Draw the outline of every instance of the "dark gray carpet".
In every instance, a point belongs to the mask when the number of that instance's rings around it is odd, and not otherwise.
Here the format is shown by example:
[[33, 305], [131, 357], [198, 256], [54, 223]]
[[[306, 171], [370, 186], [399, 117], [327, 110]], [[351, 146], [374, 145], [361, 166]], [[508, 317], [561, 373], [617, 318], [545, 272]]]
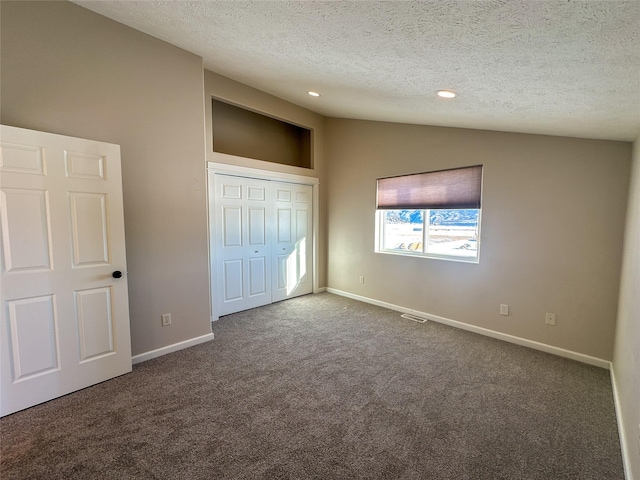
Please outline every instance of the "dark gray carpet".
[[523, 479], [624, 479], [608, 371], [430, 322], [422, 325], [400, 318], [398, 313], [328, 294], [312, 295], [225, 317], [214, 324], [215, 341], [139, 364], [133, 373], [1, 419], [1, 479]]

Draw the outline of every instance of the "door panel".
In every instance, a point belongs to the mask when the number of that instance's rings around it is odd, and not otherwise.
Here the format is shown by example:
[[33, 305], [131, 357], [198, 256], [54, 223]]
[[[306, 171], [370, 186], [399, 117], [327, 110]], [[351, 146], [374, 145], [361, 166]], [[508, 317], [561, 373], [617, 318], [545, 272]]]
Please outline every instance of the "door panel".
[[58, 344], [54, 297], [52, 294], [44, 296], [14, 300], [8, 302], [10, 328], [9, 347], [12, 354], [13, 378], [16, 382], [35, 376], [58, 370]]
[[45, 175], [45, 164], [42, 152], [43, 149], [39, 146], [15, 144], [5, 141], [7, 139], [3, 137], [2, 146], [2, 156], [0, 156], [0, 171], [6, 172], [41, 175]]
[[223, 224], [222, 229], [223, 243], [224, 247], [238, 247], [242, 246], [242, 208], [239, 206], [229, 206], [223, 205], [222, 208]]
[[0, 218], [2, 244], [0, 324], [1, 350], [0, 414], [5, 415], [131, 371], [131, 355], [127, 284], [126, 277], [116, 280], [111, 275], [114, 270], [126, 271], [119, 146], [11, 127], [1, 126], [0, 151]]
[[75, 152], [65, 152], [65, 164], [66, 176], [70, 178], [82, 178], [96, 180], [106, 180], [106, 158], [102, 155], [77, 153]]
[[249, 296], [252, 297], [264, 295], [268, 295], [267, 286], [267, 262], [265, 257], [254, 257], [249, 259]]
[[278, 208], [277, 211], [277, 242], [283, 244], [287, 244], [291, 243], [292, 217], [291, 212], [291, 208]]
[[3, 224], [3, 240], [6, 271], [14, 273], [21, 271], [51, 269], [51, 233], [49, 215], [49, 201], [47, 192], [43, 190], [6, 188], [1, 191], [2, 199], [1, 209]]
[[271, 303], [271, 287], [270, 266], [267, 260], [268, 251], [267, 246], [270, 235], [269, 225], [267, 219], [270, 213], [267, 185], [260, 181], [238, 177], [215, 175], [214, 183], [215, 197], [216, 228], [213, 237], [216, 244], [217, 263], [212, 271], [217, 272], [214, 284], [217, 285], [216, 310], [219, 316]]
[[74, 267], [104, 264], [109, 264], [109, 250], [107, 228], [106, 198], [104, 194], [70, 192], [69, 196], [70, 200], [70, 219], [71, 217]]
[[233, 260], [229, 260], [223, 261], [224, 275], [223, 282], [224, 280], [223, 286], [224, 298], [225, 302], [238, 301], [244, 297], [243, 292], [243, 259], [235, 259]]
[[251, 201], [252, 200], [264, 202], [266, 199], [266, 186], [255, 186], [247, 185], [247, 199]]
[[286, 253], [281, 254], [276, 254], [276, 277], [275, 288], [279, 290], [286, 288], [287, 284], [287, 260], [290, 254]]
[[111, 312], [111, 288], [108, 287], [75, 292], [76, 313], [80, 343], [80, 361], [87, 361], [103, 355], [114, 353], [113, 336], [113, 318]]
[[254, 246], [265, 246], [267, 242], [266, 235], [266, 216], [265, 208], [248, 207], [248, 212], [249, 220], [248, 224], [249, 232], [248, 236], [249, 240], [249, 245]]
[[277, 221], [278, 236], [272, 247], [274, 262], [274, 279], [273, 302], [313, 292], [310, 271], [311, 271], [311, 256], [312, 250], [307, 246], [311, 243], [312, 225], [310, 220], [312, 213], [312, 187], [308, 185], [290, 184], [276, 184], [276, 207], [278, 212]]
[[300, 290], [307, 292], [311, 288], [311, 279], [309, 274], [310, 262], [310, 249], [307, 247], [310, 240], [309, 233], [312, 227], [309, 220], [309, 210], [298, 210], [297, 213], [296, 226], [297, 230], [296, 245], [298, 255], [297, 268], [297, 280]]
[[276, 201], [279, 202], [290, 202], [291, 200], [291, 191], [289, 187], [285, 187], [279, 187], [281, 188], [276, 187]]

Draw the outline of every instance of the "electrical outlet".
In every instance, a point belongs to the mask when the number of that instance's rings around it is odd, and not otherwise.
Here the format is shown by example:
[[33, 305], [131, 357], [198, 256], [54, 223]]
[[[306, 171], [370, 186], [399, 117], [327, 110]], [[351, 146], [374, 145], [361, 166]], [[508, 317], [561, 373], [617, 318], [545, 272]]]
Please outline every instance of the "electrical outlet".
[[161, 318], [162, 318], [162, 326], [167, 326], [171, 325], [171, 314], [169, 313], [165, 314], [163, 314]]
[[507, 316], [509, 315], [509, 306], [506, 304], [500, 304], [500, 315]]
[[359, 278], [359, 282], [360, 284], [364, 284], [364, 276], [360, 276]]
[[549, 325], [556, 325], [556, 315], [552, 313], [546, 313], [545, 319], [545, 323]]

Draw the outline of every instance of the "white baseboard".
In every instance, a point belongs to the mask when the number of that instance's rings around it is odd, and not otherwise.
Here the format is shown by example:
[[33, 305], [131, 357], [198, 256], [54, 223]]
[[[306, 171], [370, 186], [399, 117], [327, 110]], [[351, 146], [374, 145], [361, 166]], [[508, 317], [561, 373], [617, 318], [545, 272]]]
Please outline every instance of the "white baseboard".
[[313, 293], [315, 294], [322, 293], [327, 291], [327, 288], [325, 287], [319, 287], [315, 289]]
[[622, 456], [625, 478], [627, 480], [633, 480], [633, 476], [630, 467], [631, 463], [629, 446], [627, 440], [624, 424], [622, 416], [622, 412], [613, 365], [611, 365], [610, 372], [613, 393], [615, 410], [616, 416]]
[[211, 333], [173, 344], [141, 354], [132, 357], [132, 364], [136, 364], [174, 352], [193, 346], [213, 340], [214, 336], [213, 331]]
[[339, 290], [332, 288], [326, 288], [327, 292], [397, 311], [414, 315], [454, 327], [519, 345], [531, 348], [606, 369], [610, 369], [610, 361], [549, 345], [519, 337], [468, 324], [462, 322], [415, 310], [385, 302]]

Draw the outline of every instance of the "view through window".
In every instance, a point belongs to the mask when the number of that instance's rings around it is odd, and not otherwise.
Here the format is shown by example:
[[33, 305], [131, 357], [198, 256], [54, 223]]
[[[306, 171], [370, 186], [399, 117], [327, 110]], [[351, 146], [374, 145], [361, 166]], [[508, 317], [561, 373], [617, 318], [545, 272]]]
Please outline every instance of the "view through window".
[[478, 248], [480, 209], [414, 209], [412, 210], [378, 210], [380, 231], [379, 250], [401, 253], [428, 254], [428, 256], [459, 257], [466, 260], [475, 260], [478, 256]]

